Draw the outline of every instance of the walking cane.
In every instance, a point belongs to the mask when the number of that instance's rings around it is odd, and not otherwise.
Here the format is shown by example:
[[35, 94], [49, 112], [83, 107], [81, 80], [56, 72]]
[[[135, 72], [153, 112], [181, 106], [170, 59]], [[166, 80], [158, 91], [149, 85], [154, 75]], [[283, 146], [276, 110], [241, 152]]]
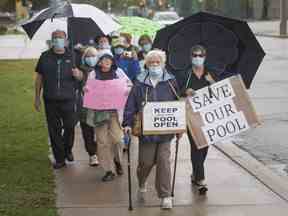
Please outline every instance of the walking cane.
[[128, 147], [127, 152], [128, 150], [127, 154], [128, 158], [127, 166], [128, 164], [128, 186], [129, 202], [129, 211], [132, 211], [133, 210], [132, 203], [132, 192], [131, 177], [131, 167], [130, 152], [131, 138], [130, 133], [127, 133], [128, 137]]
[[177, 163], [178, 155], [179, 142], [179, 138], [177, 136], [176, 138], [176, 147], [175, 154], [174, 169], [173, 178], [172, 185], [172, 189], [171, 196], [174, 197], [175, 184], [176, 174]]

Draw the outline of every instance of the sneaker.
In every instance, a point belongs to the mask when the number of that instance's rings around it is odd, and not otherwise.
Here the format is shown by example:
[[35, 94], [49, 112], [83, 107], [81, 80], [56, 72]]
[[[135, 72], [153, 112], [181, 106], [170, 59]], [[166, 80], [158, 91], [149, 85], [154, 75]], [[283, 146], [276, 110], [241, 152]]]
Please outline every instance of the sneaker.
[[74, 161], [74, 157], [72, 151], [70, 154], [69, 152], [66, 156], [67, 161], [72, 162]]
[[197, 188], [199, 192], [200, 195], [205, 195], [208, 190], [207, 184], [203, 181], [205, 180], [200, 180], [202, 181], [195, 182], [194, 184]]
[[141, 193], [146, 193], [147, 191], [147, 185], [146, 182], [143, 186], [139, 186], [138, 192], [139, 191]]
[[64, 167], [66, 167], [66, 163], [65, 162], [57, 163], [57, 162], [53, 164], [53, 168], [56, 169], [60, 169]]
[[172, 197], [164, 197], [163, 199], [162, 197], [161, 204], [161, 208], [164, 209], [172, 209], [173, 208]]
[[147, 192], [147, 188], [145, 183], [144, 185], [139, 187], [138, 190], [137, 197], [138, 195], [138, 200], [140, 203], [144, 203], [145, 201], [145, 193]]
[[91, 156], [90, 155], [89, 161], [89, 165], [92, 166], [98, 166], [99, 164], [98, 158], [96, 154]]
[[193, 174], [191, 174], [191, 183], [194, 184], [196, 183], [195, 178]]
[[102, 176], [102, 181], [105, 182], [114, 180], [115, 176], [115, 174], [111, 171], [107, 171], [103, 177]]

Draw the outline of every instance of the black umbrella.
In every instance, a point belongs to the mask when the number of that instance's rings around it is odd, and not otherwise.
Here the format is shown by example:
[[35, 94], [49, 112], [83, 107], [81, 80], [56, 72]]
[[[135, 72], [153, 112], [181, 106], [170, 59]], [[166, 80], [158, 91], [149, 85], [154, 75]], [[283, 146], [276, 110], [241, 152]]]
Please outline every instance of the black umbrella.
[[105, 35], [109, 33], [118, 29], [121, 26], [116, 22], [110, 16], [106, 14], [101, 10], [91, 5], [85, 4], [71, 4], [67, 1], [65, 1], [60, 4], [47, 8], [41, 11], [29, 20], [25, 24], [21, 25], [31, 40], [36, 34], [42, 34], [38, 31], [44, 31], [43, 35], [47, 37], [44, 39], [49, 39], [51, 36], [49, 29], [55, 29], [58, 23], [54, 22], [56, 18], [63, 21], [65, 23], [69, 38], [73, 44], [80, 43], [84, 44], [88, 43], [90, 39], [101, 35]]
[[[217, 75], [222, 78], [235, 74], [241, 74], [247, 88], [249, 88], [259, 66], [265, 54], [262, 48], [246, 22], [216, 15], [205, 12], [200, 12], [162, 29], [157, 32], [153, 47], [162, 49], [166, 51], [168, 55], [168, 66], [174, 71], [179, 73], [191, 65], [190, 52], [191, 47], [197, 44], [203, 45], [207, 50], [207, 57], [206, 61], [207, 67], [218, 73]], [[175, 74], [177, 78], [182, 77], [181, 74]]]

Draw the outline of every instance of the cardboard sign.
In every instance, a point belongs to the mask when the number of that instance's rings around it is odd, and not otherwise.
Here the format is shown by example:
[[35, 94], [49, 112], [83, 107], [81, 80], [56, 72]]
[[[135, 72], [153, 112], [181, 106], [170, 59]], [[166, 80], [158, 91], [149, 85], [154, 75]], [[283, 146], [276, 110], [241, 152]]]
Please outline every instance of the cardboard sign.
[[83, 105], [84, 107], [95, 110], [114, 110], [112, 109], [120, 110], [124, 108], [128, 97], [129, 91], [129, 89], [127, 85], [127, 80], [125, 79], [100, 80], [99, 80], [92, 79], [88, 80], [85, 86], [85, 91]]
[[143, 111], [143, 134], [146, 135], [171, 134], [179, 133], [186, 131], [186, 112], [185, 101], [173, 101], [171, 102], [149, 102], [144, 106]]
[[237, 75], [218, 82], [208, 87], [203, 88], [197, 91], [195, 95], [192, 97], [187, 98], [187, 122], [189, 130], [193, 137], [198, 148], [202, 148], [243, 132], [247, 130], [251, 127], [254, 127], [260, 124], [255, 111], [240, 75]]

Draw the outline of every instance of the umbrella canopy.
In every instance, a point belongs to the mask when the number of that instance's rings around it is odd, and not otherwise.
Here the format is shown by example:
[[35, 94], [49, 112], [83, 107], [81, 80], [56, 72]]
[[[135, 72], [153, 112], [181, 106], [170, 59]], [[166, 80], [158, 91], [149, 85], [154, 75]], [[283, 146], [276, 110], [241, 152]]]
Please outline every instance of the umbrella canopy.
[[148, 34], [149, 36], [153, 37], [156, 33], [161, 27], [161, 25], [156, 22], [153, 21], [145, 18], [135, 16], [132, 16], [128, 17], [119, 17], [119, 21], [122, 27], [121, 27], [120, 31], [122, 32], [129, 33], [132, 35], [136, 36], [140, 36], [144, 34]]
[[101, 10], [93, 6], [86, 4], [72, 4], [65, 2], [59, 7], [53, 7], [47, 8], [41, 11], [29, 20], [24, 24], [22, 26], [31, 40], [32, 38], [45, 39], [49, 39], [51, 36], [51, 32], [57, 29], [65, 30], [74, 43], [79, 43], [77, 42], [85, 43], [96, 36], [109, 34], [111, 32], [119, 29], [120, 25], [116, 22], [108, 15]]
[[[246, 22], [239, 20], [224, 17], [204, 12], [200, 12], [176, 23], [160, 30], [157, 32], [153, 47], [165, 50], [168, 54], [168, 65], [172, 70], [180, 72], [191, 65], [191, 60], [190, 49], [195, 45], [199, 44], [204, 46], [207, 50], [207, 57], [206, 62], [208, 67], [214, 68], [220, 78], [224, 78], [231, 75], [240, 73], [247, 88], [249, 88], [260, 64], [265, 54], [262, 48]], [[176, 73], [176, 77], [182, 77], [182, 76]]]

